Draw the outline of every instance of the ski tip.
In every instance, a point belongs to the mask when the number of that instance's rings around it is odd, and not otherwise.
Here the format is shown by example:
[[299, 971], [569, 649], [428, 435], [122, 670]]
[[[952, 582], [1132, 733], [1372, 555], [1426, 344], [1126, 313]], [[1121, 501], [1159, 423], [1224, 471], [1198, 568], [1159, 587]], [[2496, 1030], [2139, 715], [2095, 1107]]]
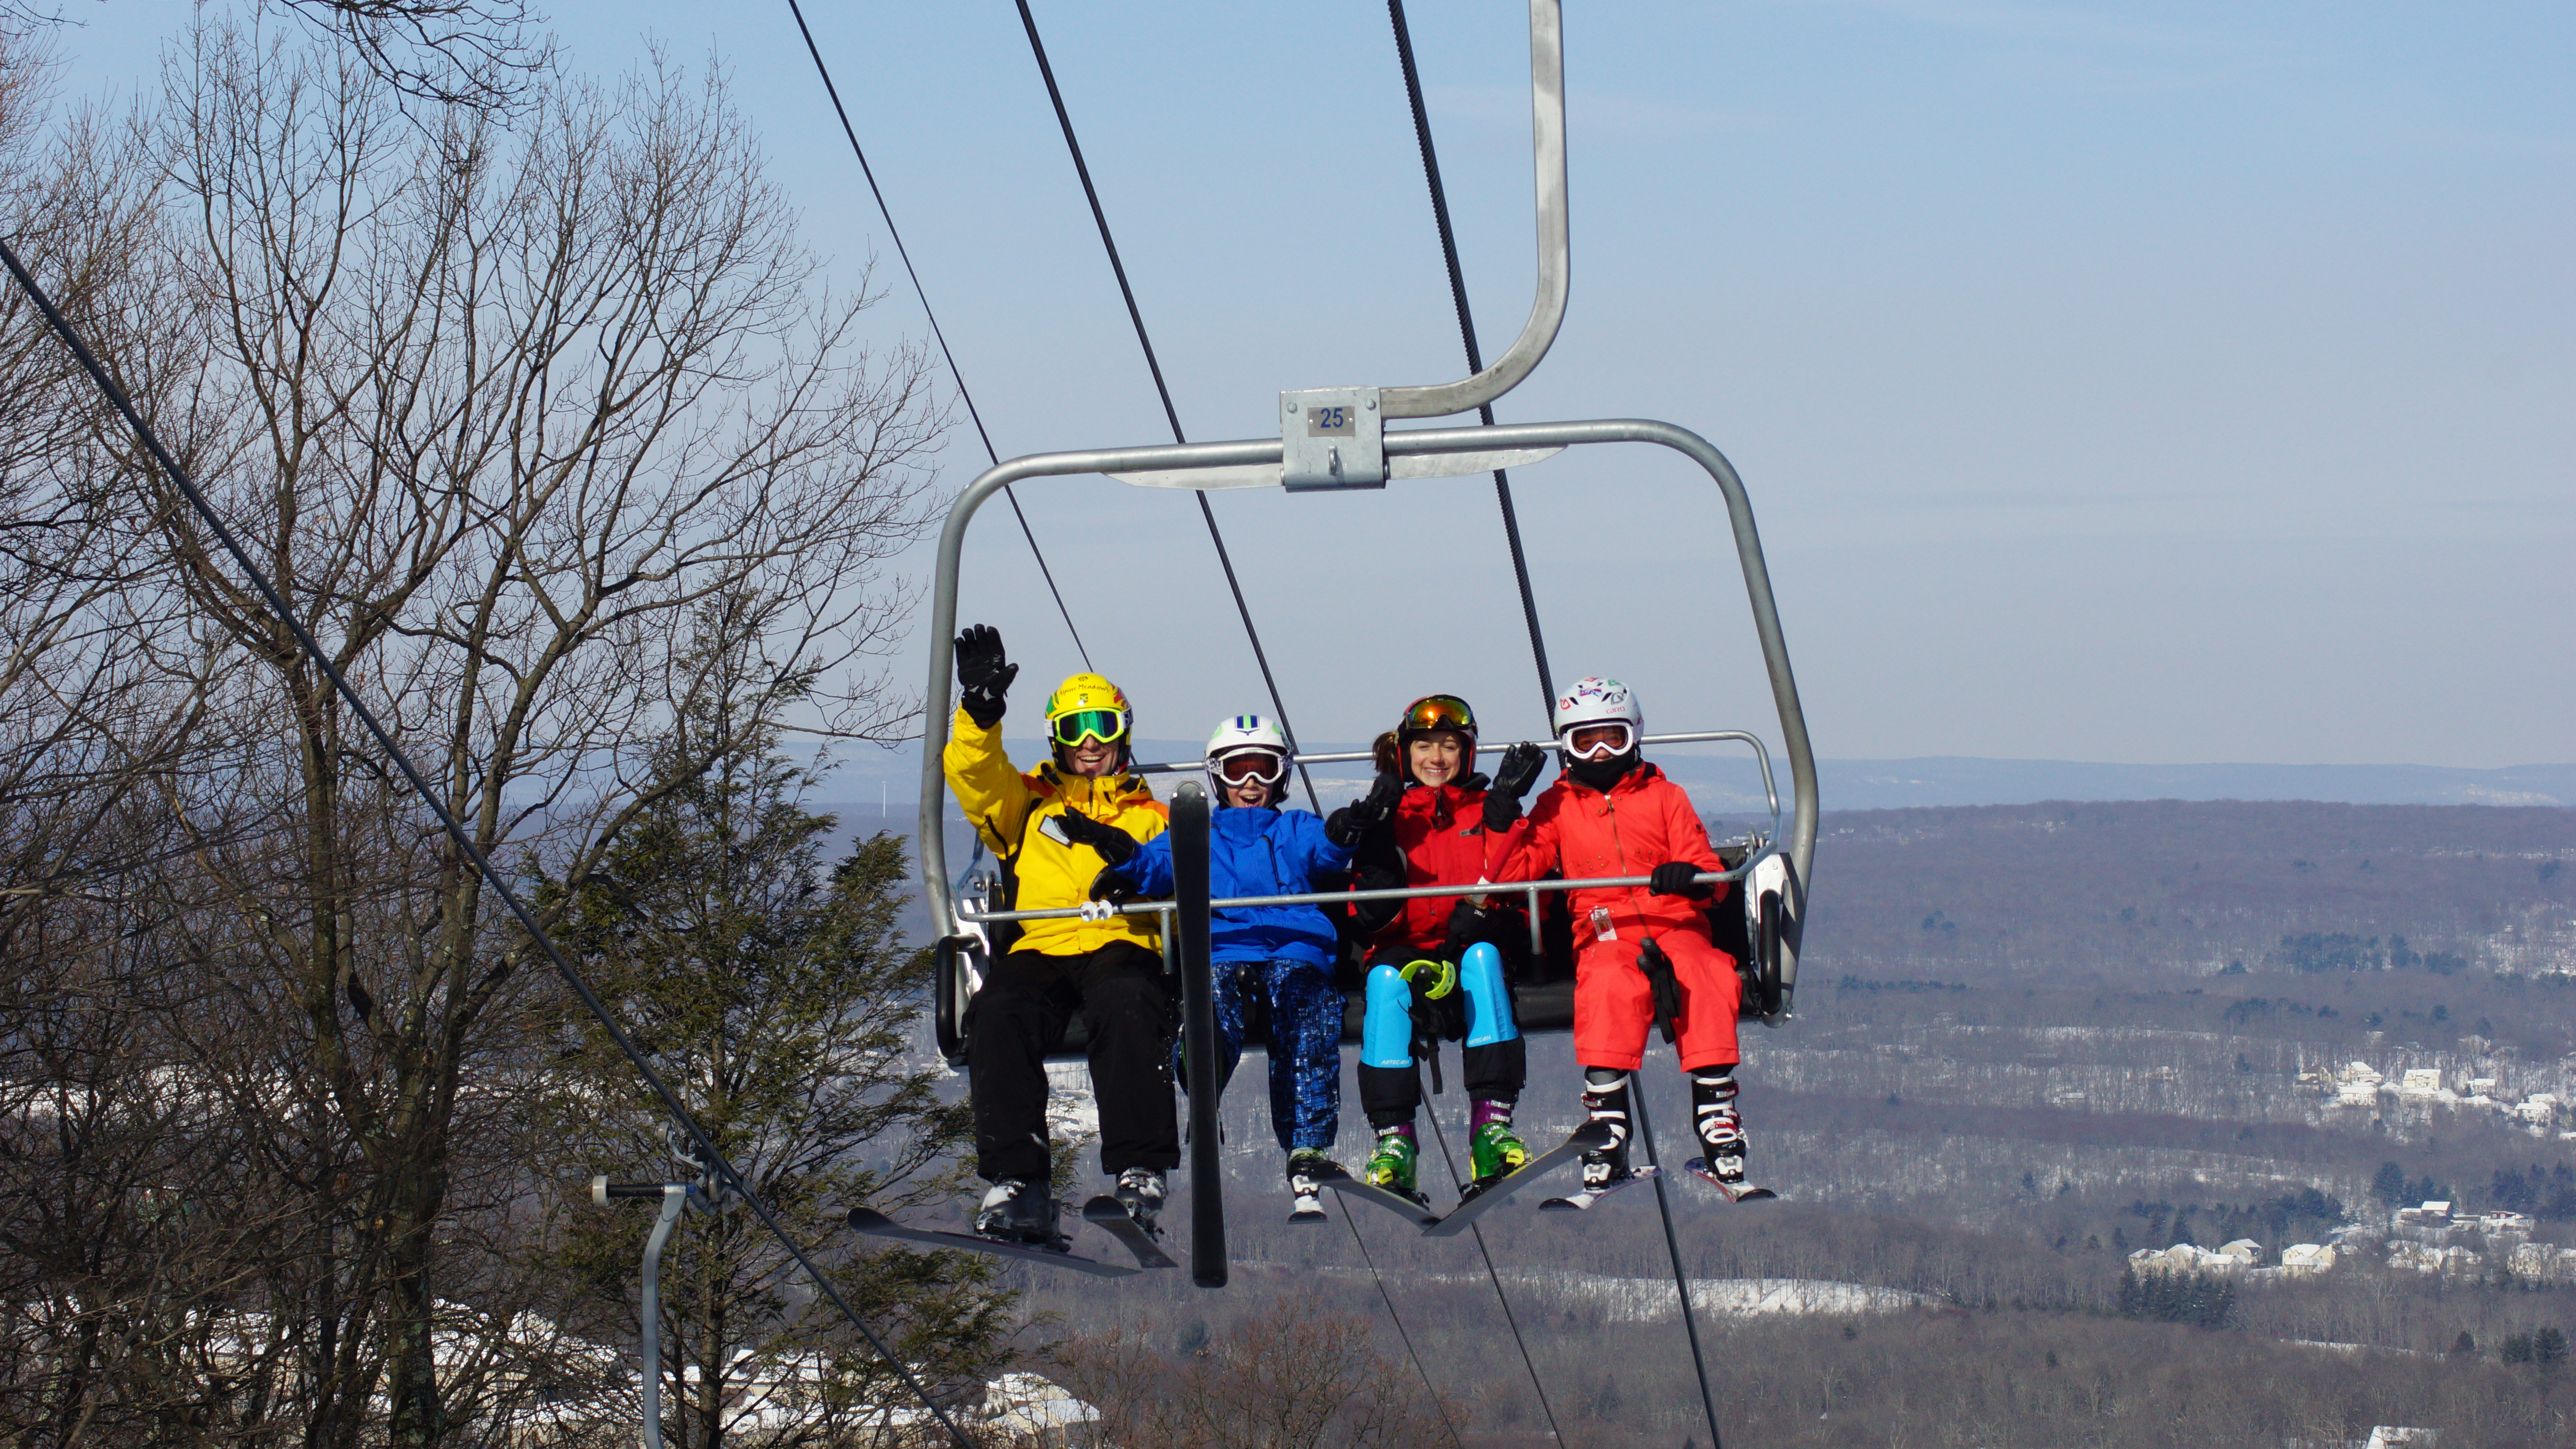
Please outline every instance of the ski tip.
[[1588, 1120], [1569, 1135], [1568, 1143], [1585, 1152], [1597, 1151], [1607, 1147], [1613, 1134], [1610, 1124], [1602, 1120]]
[[1322, 1224], [1330, 1220], [1328, 1215], [1320, 1207], [1313, 1209], [1292, 1211], [1287, 1220], [1292, 1224], [1303, 1225]]
[[892, 1220], [876, 1210], [862, 1206], [849, 1209], [846, 1220], [848, 1226], [853, 1230], [865, 1233], [894, 1226]]
[[1085, 1220], [1096, 1224], [1106, 1222], [1113, 1218], [1132, 1220], [1125, 1206], [1114, 1197], [1106, 1194], [1099, 1194], [1088, 1199], [1082, 1204], [1081, 1215]]
[[1777, 1200], [1778, 1194], [1770, 1188], [1730, 1182], [1714, 1173], [1703, 1158], [1694, 1157], [1684, 1164], [1685, 1171], [1716, 1188], [1732, 1202], [1738, 1204], [1752, 1202]]

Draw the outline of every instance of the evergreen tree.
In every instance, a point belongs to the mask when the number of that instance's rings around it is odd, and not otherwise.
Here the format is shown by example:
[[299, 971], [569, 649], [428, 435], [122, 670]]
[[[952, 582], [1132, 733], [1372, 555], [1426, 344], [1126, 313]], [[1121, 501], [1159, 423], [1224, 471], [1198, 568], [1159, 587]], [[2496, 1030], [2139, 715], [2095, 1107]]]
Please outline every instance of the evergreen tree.
[[[972, 1123], [963, 1104], [938, 1099], [939, 1069], [913, 1051], [930, 971], [929, 953], [901, 945], [897, 922], [909, 882], [904, 841], [880, 832], [826, 873], [821, 851], [836, 822], [802, 808], [812, 778], [763, 737], [706, 775], [656, 782], [652, 804], [598, 874], [567, 901], [565, 943], [582, 954], [604, 998], [742, 1174], [806, 1247], [847, 1242], [842, 1217], [856, 1203], [891, 1211], [953, 1196]], [[737, 1202], [683, 1218], [662, 1260], [664, 1405], [670, 1442], [712, 1449], [760, 1424], [760, 1443], [784, 1445], [844, 1435], [910, 1400], [890, 1371], [807, 1282], [758, 1221]], [[990, 1264], [973, 1254], [889, 1251], [861, 1258], [843, 1251], [819, 1256], [845, 1295], [886, 1341], [928, 1380], [964, 1388], [1006, 1363], [1013, 1295], [994, 1287]], [[559, 1128], [593, 1157], [595, 1170], [627, 1178], [667, 1170], [673, 1143], [658, 1103], [601, 1031], [567, 1022]], [[601, 1337], [634, 1342], [632, 1294], [649, 1212], [563, 1214], [550, 1252], [588, 1286]], [[775, 711], [720, 708], [690, 714], [683, 729], [726, 729]]]

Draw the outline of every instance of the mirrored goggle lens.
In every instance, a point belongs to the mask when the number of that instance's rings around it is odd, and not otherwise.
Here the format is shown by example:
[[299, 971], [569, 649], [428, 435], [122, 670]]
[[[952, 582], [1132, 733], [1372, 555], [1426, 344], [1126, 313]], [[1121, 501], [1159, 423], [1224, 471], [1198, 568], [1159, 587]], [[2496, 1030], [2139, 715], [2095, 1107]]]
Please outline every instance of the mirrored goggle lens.
[[1224, 757], [1217, 762], [1218, 775], [1231, 784], [1251, 783], [1276, 784], [1286, 777], [1287, 765], [1284, 756], [1265, 750], [1250, 750]]
[[1054, 739], [1059, 744], [1073, 746], [1092, 741], [1114, 743], [1124, 736], [1126, 727], [1122, 713], [1114, 710], [1083, 710], [1061, 716], [1053, 722]]
[[1409, 730], [1451, 729], [1471, 731], [1476, 727], [1472, 711], [1464, 701], [1450, 696], [1431, 696], [1415, 702], [1406, 712], [1405, 727]]
[[1586, 760], [1603, 760], [1627, 753], [1634, 745], [1634, 730], [1623, 722], [1577, 726], [1567, 731], [1561, 740], [1565, 748], [1574, 758]]

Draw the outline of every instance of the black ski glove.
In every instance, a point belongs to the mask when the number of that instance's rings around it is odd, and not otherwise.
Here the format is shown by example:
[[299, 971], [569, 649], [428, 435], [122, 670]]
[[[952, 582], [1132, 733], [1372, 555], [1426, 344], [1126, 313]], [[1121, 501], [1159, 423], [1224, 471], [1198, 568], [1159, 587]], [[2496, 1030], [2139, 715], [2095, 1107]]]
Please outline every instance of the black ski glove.
[[1113, 904], [1122, 904], [1135, 898], [1138, 892], [1136, 885], [1118, 872], [1114, 865], [1096, 874], [1087, 891], [1088, 900], [1107, 901]]
[[1670, 861], [1654, 867], [1649, 876], [1649, 892], [1658, 895], [1672, 895], [1704, 900], [1714, 895], [1715, 885], [1696, 882], [1694, 878], [1702, 870], [1699, 865], [1686, 861]]
[[1326, 835], [1336, 846], [1349, 850], [1386, 822], [1402, 794], [1404, 786], [1400, 777], [1390, 773], [1380, 773], [1367, 796], [1335, 811], [1326, 823]]
[[1680, 993], [1672, 962], [1650, 937], [1642, 945], [1637, 958], [1638, 967], [1646, 976], [1651, 989], [1655, 1019], [1668, 1046], [1676, 1041], [1676, 1024], [1682, 1017]]
[[1007, 662], [1003, 643], [996, 628], [984, 625], [971, 625], [958, 635], [954, 643], [955, 673], [960, 692], [958, 703], [979, 726], [990, 729], [1005, 716], [1007, 691], [1018, 672], [1018, 666]]
[[1543, 754], [1535, 744], [1520, 742], [1505, 750], [1483, 802], [1483, 816], [1486, 830], [1496, 832], [1507, 829], [1521, 817], [1523, 798], [1534, 783], [1543, 763]]
[[1452, 962], [1462, 962], [1464, 952], [1470, 945], [1490, 939], [1491, 913], [1473, 904], [1472, 898], [1460, 897], [1451, 910], [1443, 950], [1443, 958]]
[[1068, 808], [1059, 817], [1065, 833], [1074, 843], [1091, 847], [1109, 867], [1115, 868], [1133, 857], [1140, 846], [1134, 837], [1113, 825], [1102, 823]]

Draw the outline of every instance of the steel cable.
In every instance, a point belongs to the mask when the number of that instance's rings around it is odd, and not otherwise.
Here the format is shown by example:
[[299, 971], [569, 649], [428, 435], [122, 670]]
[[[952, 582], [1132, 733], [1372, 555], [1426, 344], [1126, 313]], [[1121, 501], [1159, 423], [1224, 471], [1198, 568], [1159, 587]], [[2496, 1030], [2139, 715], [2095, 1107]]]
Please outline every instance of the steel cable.
[[[1561, 1447], [1565, 1441], [1502, 1284], [1481, 1230], [1481, 1224], [1470, 1221], [1469, 1229], [1476, 1242], [1528, 1375], [1553, 1434]], [[1463, 1205], [1464, 1185], [1447, 1143], [1436, 1106], [1426, 1102], [1425, 1106], [1437, 1141]]]
[[[1389, 0], [1389, 13], [1468, 367], [1471, 375], [1482, 371], [1484, 366], [1472, 316], [1402, 0]], [[1555, 690], [1506, 469], [1493, 470], [1498, 501], [1542, 693], [1542, 715], [1552, 713]], [[1496, 423], [1491, 405], [1479, 405], [1479, 417], [1486, 427]]]
[[[1027, 0], [1015, 2], [1119, 288], [1176, 444], [1187, 440], [1124, 267]], [[1197, 501], [1293, 759], [1297, 740], [1205, 490], [1194, 490]], [[1323, 813], [1308, 768], [1301, 761], [1297, 767], [1312, 807], [1319, 814]]]
[[24, 266], [1, 237], [0, 260], [142, 443], [147, 452], [254, 587], [270, 612], [291, 632], [303, 652], [322, 673], [486, 883], [498, 895], [514, 919], [700, 1149], [716, 1174], [743, 1200], [809, 1278], [917, 1396], [960, 1449], [975, 1447], [902, 1359], [896, 1357], [794, 1239], [637, 1048], [584, 977], [569, 961], [377, 718], [361, 700], [277, 587], [254, 561]]
[[[860, 144], [825, 63], [796, 0], [788, 0], [791, 11], [874, 198], [935, 339], [991, 463], [998, 466], [998, 454], [927, 299], [926, 292], [892, 218], [889, 207]], [[1094, 666], [1013, 488], [1003, 489], [1087, 670]]]
[[1672, 1264], [1681, 1311], [1705, 1413], [1712, 1437], [1712, 1449], [1723, 1449], [1721, 1437], [1689, 1289], [1689, 1280], [1684, 1268], [1663, 1172], [1645, 1101], [1647, 1093], [1641, 1074], [1631, 1073], [1631, 1103], [1637, 1117], [1639, 1137], [1646, 1149], [1649, 1166], [1654, 1169], [1652, 1182]]
[[1340, 1194], [1334, 1193], [1335, 1202], [1359, 1249], [1408, 1354], [1440, 1414], [1456, 1449], [1463, 1449], [1463, 1442], [1456, 1426], [1420, 1359], [1361, 1233]]

